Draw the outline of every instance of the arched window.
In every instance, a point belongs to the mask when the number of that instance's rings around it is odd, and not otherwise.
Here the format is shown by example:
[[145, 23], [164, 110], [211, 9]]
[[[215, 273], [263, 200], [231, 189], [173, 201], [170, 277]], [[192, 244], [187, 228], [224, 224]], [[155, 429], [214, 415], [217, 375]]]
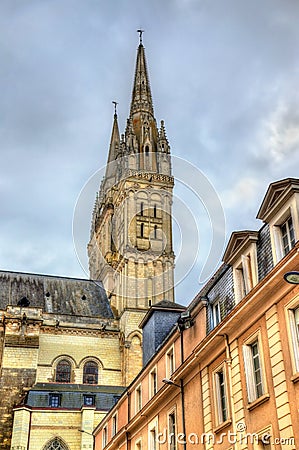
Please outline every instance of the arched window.
[[155, 203], [154, 205], [154, 218], [158, 217], [157, 216], [157, 207]]
[[145, 150], [145, 155], [148, 156], [149, 156], [149, 147], [150, 146], [146, 145]]
[[141, 202], [140, 207], [140, 215], [143, 216], [144, 214], [144, 204], [145, 203]]
[[141, 237], [144, 237], [144, 225], [145, 224], [141, 223]]
[[157, 239], [157, 225], [155, 225], [154, 228], [154, 239]]
[[46, 445], [43, 449], [44, 450], [68, 450], [68, 449], [67, 445], [62, 442], [59, 438], [55, 438], [47, 444]]
[[70, 383], [71, 379], [71, 365], [69, 361], [64, 359], [64, 360], [59, 361], [56, 368], [56, 376], [55, 380], [56, 382], [65, 383]]
[[86, 384], [97, 384], [98, 382], [98, 366], [95, 362], [91, 361], [85, 363], [83, 370], [83, 383]]

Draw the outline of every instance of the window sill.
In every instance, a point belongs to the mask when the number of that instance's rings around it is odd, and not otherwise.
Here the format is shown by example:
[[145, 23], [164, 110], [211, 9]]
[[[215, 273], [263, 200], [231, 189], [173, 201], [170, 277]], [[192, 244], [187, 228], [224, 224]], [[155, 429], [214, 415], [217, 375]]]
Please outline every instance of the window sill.
[[214, 428], [213, 432], [216, 434], [220, 432], [225, 428], [231, 425], [232, 422], [231, 419], [229, 419], [224, 422], [223, 422], [216, 427]]
[[291, 380], [294, 384], [295, 383], [299, 382], [299, 372], [295, 373], [291, 378]]
[[250, 411], [257, 407], [258, 406], [269, 400], [270, 396], [269, 394], [265, 394], [255, 400], [249, 404], [248, 403], [247, 409]]

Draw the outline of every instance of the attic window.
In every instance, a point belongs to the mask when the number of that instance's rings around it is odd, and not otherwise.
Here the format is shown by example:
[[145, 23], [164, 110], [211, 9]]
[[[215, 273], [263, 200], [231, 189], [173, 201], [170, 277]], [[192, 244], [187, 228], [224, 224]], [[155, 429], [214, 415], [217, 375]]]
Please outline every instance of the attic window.
[[292, 212], [292, 208], [289, 207], [278, 217], [274, 223], [270, 224], [270, 231], [272, 235], [273, 255], [275, 264], [291, 251], [294, 246], [296, 242], [297, 236], [297, 231], [295, 225], [295, 221], [292, 219], [296, 216]]
[[30, 304], [30, 302], [27, 297], [23, 297], [18, 301], [17, 306], [26, 307], [28, 307]]

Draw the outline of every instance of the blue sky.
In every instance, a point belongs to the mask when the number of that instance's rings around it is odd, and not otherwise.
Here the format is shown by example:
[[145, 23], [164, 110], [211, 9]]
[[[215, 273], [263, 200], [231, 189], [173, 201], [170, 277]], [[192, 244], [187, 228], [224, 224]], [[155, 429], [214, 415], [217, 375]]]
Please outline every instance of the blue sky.
[[[112, 100], [117, 100], [120, 130], [124, 130], [128, 115], [138, 38], [136, 30], [141, 27], [145, 30], [144, 41], [150, 76], [156, 119], [164, 120], [173, 155], [188, 160], [209, 179], [221, 201], [226, 219], [226, 242], [232, 231], [239, 229], [259, 229], [262, 224], [254, 218], [269, 183], [283, 177], [298, 177], [299, 157], [299, 51], [299, 3], [293, 0], [153, 0], [110, 0], [2, 0], [0, 4], [0, 82], [1, 92], [0, 115], [0, 147], [1, 151], [0, 180], [1, 211], [0, 230], [0, 269], [85, 277], [75, 254], [72, 235], [73, 211], [81, 189], [94, 172], [105, 164], [109, 144], [113, 114]], [[190, 260], [186, 251], [176, 270], [191, 269], [177, 288], [177, 302], [188, 303], [200, 287], [198, 277], [210, 244], [211, 232], [205, 210], [198, 205], [192, 193], [178, 184], [174, 195], [188, 206], [190, 216], [185, 223], [196, 221], [200, 236], [199, 256], [195, 260], [191, 250], [194, 243], [192, 226], [183, 242], [190, 250]]]

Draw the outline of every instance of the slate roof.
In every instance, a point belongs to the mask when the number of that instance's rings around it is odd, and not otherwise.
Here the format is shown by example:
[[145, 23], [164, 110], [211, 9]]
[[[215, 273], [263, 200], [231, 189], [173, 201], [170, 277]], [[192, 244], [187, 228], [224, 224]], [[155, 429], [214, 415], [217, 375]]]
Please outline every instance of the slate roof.
[[105, 291], [101, 282], [89, 280], [27, 273], [3, 271], [0, 271], [0, 309], [5, 311], [8, 305], [17, 306], [21, 299], [25, 298], [31, 303], [27, 306], [41, 308], [45, 313], [64, 314], [78, 316], [85, 316], [100, 317], [108, 319], [114, 317]]
[[147, 312], [139, 325], [140, 328], [143, 328], [153, 314], [157, 311], [168, 312], [177, 314], [186, 310], [186, 306], [167, 300], [163, 300], [155, 304], [153, 304]]
[[95, 403], [96, 409], [107, 411], [112, 408], [126, 388], [119, 386], [93, 385], [49, 383], [38, 383], [32, 387], [28, 393], [27, 399], [25, 402], [26, 405], [34, 408], [49, 408], [49, 398], [50, 394], [57, 393], [61, 395], [61, 403], [60, 408], [65, 409], [80, 409], [84, 403], [84, 395], [93, 395], [95, 399]]

